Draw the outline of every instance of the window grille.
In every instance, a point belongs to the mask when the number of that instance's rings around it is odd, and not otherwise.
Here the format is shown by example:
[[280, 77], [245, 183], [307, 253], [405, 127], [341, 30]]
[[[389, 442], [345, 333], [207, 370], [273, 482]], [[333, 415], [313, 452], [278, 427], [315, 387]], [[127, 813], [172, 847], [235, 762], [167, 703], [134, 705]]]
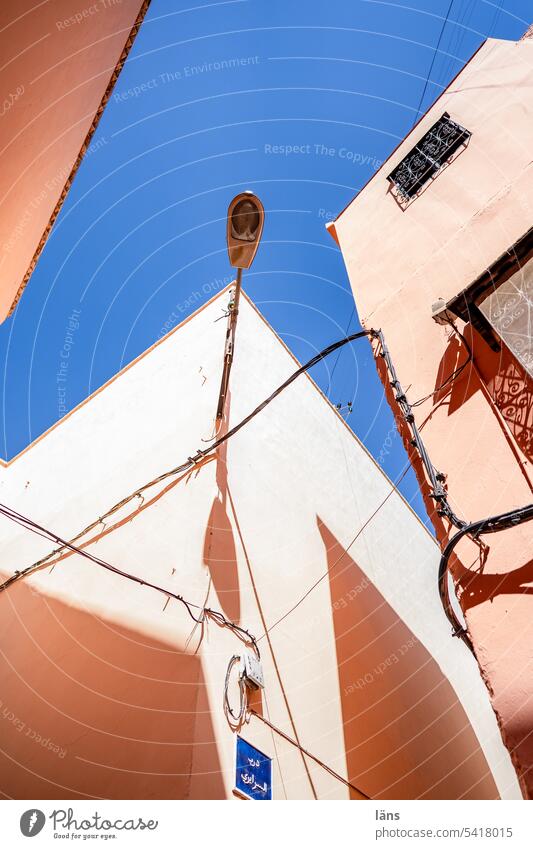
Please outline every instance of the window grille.
[[533, 377], [533, 261], [529, 261], [526, 265], [504, 282], [479, 304], [479, 308], [496, 332], [529, 374]]
[[429, 180], [435, 176], [455, 152], [469, 140], [471, 133], [451, 119], [448, 113], [444, 113], [440, 118], [391, 172], [387, 178], [396, 190], [400, 200], [407, 201], [412, 199]]

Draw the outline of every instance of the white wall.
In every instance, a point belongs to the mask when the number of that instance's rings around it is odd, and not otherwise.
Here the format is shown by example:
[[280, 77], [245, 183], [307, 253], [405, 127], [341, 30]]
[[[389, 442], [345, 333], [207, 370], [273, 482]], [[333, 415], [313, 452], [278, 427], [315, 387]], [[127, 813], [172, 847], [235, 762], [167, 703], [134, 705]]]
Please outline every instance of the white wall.
[[[391, 484], [310, 379], [303, 376], [229, 442], [226, 462], [210, 462], [175, 485], [148, 507], [148, 499], [161, 493], [168, 480], [146, 493], [143, 511], [90, 546], [92, 553], [200, 604], [223, 610], [260, 638], [271, 627], [270, 642], [260, 639], [266, 678], [263, 712], [290, 736], [373, 797], [491, 795], [486, 759], [502, 797], [518, 796], [517, 782], [474, 661], [460, 642], [453, 639], [439, 603], [436, 578], [439, 553], [433, 539], [397, 492], [389, 496]], [[7, 776], [1, 789], [15, 797], [102, 796], [160, 798], [232, 795], [234, 738], [221, 709], [224, 676], [229, 658], [243, 647], [231, 632], [208, 622], [202, 636], [179, 603], [109, 573], [76, 555], [21, 581], [3, 595], [0, 634], [2, 708], [67, 751], [62, 757], [39, 744], [6, 717], [0, 724], [0, 744]], [[0, 471], [0, 500], [69, 539], [130, 492], [191, 455], [211, 435], [220, 379], [226, 322], [215, 321], [228, 298], [224, 291]], [[231, 385], [230, 426], [242, 418], [298, 366], [246, 297], [242, 299]], [[241, 734], [274, 758], [276, 798], [311, 798], [323, 798], [347, 798], [347, 788], [253, 717]], [[50, 552], [50, 544], [2, 518], [1, 574], [6, 576]], [[334, 562], [381, 503], [385, 502], [338, 566]], [[105, 525], [131, 514], [142, 502], [138, 498]], [[359, 687], [351, 676], [367, 673], [373, 680]], [[400, 657], [408, 633], [413, 646]], [[334, 596], [348, 589], [354, 597]]]

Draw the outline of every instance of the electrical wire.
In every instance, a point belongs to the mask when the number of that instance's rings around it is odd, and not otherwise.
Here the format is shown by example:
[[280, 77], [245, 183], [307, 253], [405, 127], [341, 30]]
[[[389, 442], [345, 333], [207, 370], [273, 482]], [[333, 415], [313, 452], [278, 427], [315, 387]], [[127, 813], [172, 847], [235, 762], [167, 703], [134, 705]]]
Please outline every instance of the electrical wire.
[[239, 690], [240, 694], [239, 713], [235, 714], [229, 700], [229, 685], [231, 673], [234, 666], [241, 661], [240, 655], [233, 655], [229, 663], [226, 674], [225, 679], [223, 701], [223, 709], [228, 718], [228, 714], [237, 725], [240, 725], [245, 715], [247, 708], [247, 692], [243, 674], [240, 671], [239, 678]]
[[7, 588], [10, 584], [47, 564], [51, 559], [60, 555], [66, 548], [86, 556], [83, 550], [73, 545], [92, 530], [99, 526], [104, 524], [107, 519], [135, 498], [143, 498], [146, 491], [161, 482], [171, 477], [175, 477], [198, 465], [203, 459], [211, 454], [219, 447], [238, 432], [267, 406], [296, 379], [330, 354], [352, 341], [373, 335], [376, 331], [370, 330], [364, 330], [357, 333], [352, 334], [329, 345], [290, 375], [273, 393], [236, 425], [214, 441], [208, 448], [199, 450], [185, 462], [161, 474], [122, 499], [114, 505], [105, 513], [88, 525], [68, 542], [62, 541], [56, 535], [49, 532], [52, 539], [60, 541], [59, 547], [24, 569], [16, 572], [0, 585], [0, 592]]
[[[142, 498], [145, 491], [170, 477], [174, 477], [194, 467], [237, 433], [300, 376], [326, 357], [350, 342], [363, 338], [378, 340], [380, 347], [379, 355], [384, 359], [390, 378], [390, 384], [405, 422], [412, 435], [411, 444], [417, 450], [432, 486], [431, 496], [438, 504], [437, 514], [445, 516], [461, 533], [452, 539], [457, 540], [469, 532], [468, 527], [478, 527], [479, 522], [469, 523], [457, 517], [448, 501], [447, 491], [444, 487], [445, 475], [433, 466], [415, 421], [412, 408], [400, 383], [382, 331], [370, 328], [350, 335], [329, 345], [296, 370], [261, 403], [236, 425], [214, 441], [208, 448], [199, 450], [180, 465], [161, 474], [120, 501], [71, 540], [67, 541], [40, 525], [5, 505], [0, 505], [0, 514], [38, 535], [56, 543], [59, 547], [41, 559], [22, 570], [17, 571], [0, 585], [0, 593], [14, 582], [36, 570], [66, 550], [79, 554], [100, 566], [135, 582], [152, 588], [184, 604], [194, 622], [201, 625], [206, 614], [219, 624], [230, 628], [243, 639], [251, 643], [259, 658], [259, 650], [256, 639], [247, 630], [230, 621], [220, 612], [187, 602], [183, 597], [117, 568], [77, 546], [75, 542], [99, 525], [134, 498]], [[504, 529], [505, 525], [500, 522], [507, 514], [482, 519], [483, 533]], [[472, 351], [463, 336], [452, 323], [455, 332], [462, 338], [470, 357], [444, 381], [440, 389], [456, 378], [472, 360]], [[511, 513], [516, 517], [512, 525], [533, 518], [533, 504]], [[201, 610], [201, 618], [197, 619], [192, 612], [191, 607]], [[450, 609], [445, 605], [445, 612], [450, 620]], [[445, 577], [447, 573], [447, 558], [444, 562]], [[462, 625], [458, 630], [454, 623], [455, 630], [460, 636]], [[439, 587], [444, 579], [439, 574]]]
[[384, 336], [381, 330], [372, 330], [372, 338], [377, 339], [380, 345], [379, 355], [384, 359], [390, 378], [390, 384], [394, 392], [394, 396], [404, 420], [411, 434], [411, 444], [417, 451], [422, 461], [432, 487], [430, 494], [435, 500], [438, 505], [437, 513], [448, 518], [452, 524], [459, 528], [467, 523], [456, 516], [448, 500], [447, 492], [444, 486], [445, 476], [442, 472], [436, 470], [431, 461], [415, 421], [411, 406], [400, 383], [389, 351], [385, 342]]
[[449, 540], [442, 553], [438, 572], [439, 592], [444, 610], [453, 628], [453, 636], [459, 636], [472, 652], [473, 650], [472, 643], [465, 629], [459, 621], [452, 607], [449, 595], [448, 580], [448, 565], [451, 554], [458, 543], [465, 535], [469, 535], [475, 540], [481, 535], [497, 532], [517, 526], [523, 522], [533, 519], [533, 503], [521, 508], [466, 524]]
[[[66, 548], [107, 570], [142, 586], [146, 586], [158, 592], [183, 604], [192, 620], [197, 624], [203, 624], [206, 615], [218, 624], [230, 629], [246, 642], [251, 644], [260, 658], [260, 652], [255, 637], [246, 629], [229, 620], [220, 612], [207, 607], [202, 607], [187, 600], [182, 596], [151, 582], [129, 573], [63, 539], [51, 531], [18, 512], [0, 503], [0, 514], [36, 534], [60, 545], [62, 549]], [[16, 572], [0, 586], [0, 591], [6, 590], [8, 586], [28, 571], [24, 570], [20, 572]], [[199, 618], [194, 615], [192, 608], [199, 610], [201, 614]]]
[[[45, 563], [53, 556], [67, 549], [103, 568], [140, 585], [149, 587], [183, 604], [192, 620], [197, 624], [203, 624], [206, 615], [222, 626], [228, 627], [242, 639], [253, 646], [259, 659], [260, 651], [255, 637], [246, 629], [227, 619], [221, 612], [194, 604], [178, 594], [122, 570], [73, 543], [134, 498], [140, 497], [145, 490], [168, 478], [179, 474], [191, 468], [238, 432], [298, 377], [334, 351], [354, 340], [366, 337], [378, 339], [381, 347], [380, 355], [384, 358], [391, 377], [391, 385], [397, 392], [395, 397], [413, 434], [413, 443], [417, 448], [434, 488], [433, 495], [441, 504], [440, 512], [445, 514], [459, 529], [443, 550], [439, 566], [439, 592], [445, 612], [454, 629], [453, 634], [460, 637], [473, 652], [473, 646], [466, 631], [457, 618], [451, 605], [448, 588], [448, 564], [450, 556], [458, 542], [467, 534], [474, 539], [483, 534], [497, 532], [533, 519], [533, 504], [516, 510], [468, 523], [458, 519], [449, 506], [446, 493], [440, 485], [442, 477], [433, 467], [414, 421], [412, 407], [421, 403], [423, 399], [410, 406], [399, 382], [382, 332], [371, 329], [352, 334], [328, 346], [299, 368], [247, 416], [206, 449], [198, 451], [184, 463], [162, 474], [128, 496], [70, 541], [66, 541], [58, 535], [8, 506], [0, 504], [0, 514], [39, 536], [55, 543], [60, 547], [41, 560], [21, 571], [17, 571], [0, 586], [0, 591], [7, 589], [12, 583]], [[232, 668], [242, 658], [233, 654], [226, 673], [223, 703], [225, 713], [230, 715], [235, 722], [240, 723], [247, 710], [247, 693], [243, 676], [239, 676], [240, 699], [239, 712], [235, 714], [229, 701], [228, 688]], [[370, 799], [364, 792], [329, 767], [257, 712], [251, 709], [251, 713], [333, 776], [365, 798]], [[457, 377], [472, 360], [472, 352], [462, 334], [452, 325], [456, 333], [460, 335], [468, 351], [468, 359], [447, 378], [435, 392], [439, 391]], [[408, 465], [387, 496], [360, 529], [341, 557], [346, 553], [395, 490], [397, 485], [408, 469]], [[328, 574], [329, 569], [282, 618], [273, 624], [270, 631], [291, 613]], [[199, 618], [193, 614], [192, 607], [200, 611]]]
[[[381, 355], [384, 359], [391, 378], [391, 386], [396, 392], [395, 397], [405, 421], [413, 436], [411, 443], [417, 449], [432, 485], [431, 495], [439, 505], [437, 513], [446, 517], [459, 531], [446, 546], [442, 554], [439, 567], [438, 580], [439, 592], [445, 613], [453, 628], [452, 634], [461, 638], [473, 653], [473, 645], [466, 631], [457, 618], [450, 602], [448, 588], [448, 565], [449, 557], [455, 546], [464, 535], [470, 535], [475, 539], [479, 534], [496, 532], [533, 519], [533, 503], [513, 511], [473, 522], [468, 522], [457, 517], [449, 503], [447, 493], [443, 485], [446, 476], [437, 471], [432, 464], [415, 422], [411, 407], [398, 380], [394, 366], [381, 331], [374, 331], [372, 335], [379, 340], [381, 347]], [[452, 325], [468, 350], [469, 357], [464, 366], [468, 365], [473, 359], [472, 351], [464, 336]], [[463, 371], [462, 367], [456, 371]]]
[[413, 126], [415, 125], [418, 119], [423, 101], [431, 75], [442, 38], [454, 1], [455, 0], [451, 0], [444, 20], [442, 26], [432, 59], [428, 74], [424, 86], [420, 99], [414, 121], [413, 122]]
[[471, 31], [469, 26], [476, 3], [476, 0], [466, 0], [458, 17], [455, 21], [449, 21], [454, 27], [446, 51], [448, 58], [441, 72], [440, 77], [443, 81], [442, 89], [446, 89], [455, 76], [457, 72], [452, 73], [452, 69], [457, 62], [464, 66], [464, 62], [459, 57], [465, 38], [466, 33]]
[[[146, 586], [182, 603], [195, 624], [204, 624], [206, 615], [222, 626], [227, 627], [247, 643], [251, 644], [260, 659], [260, 652], [257, 640], [248, 630], [230, 621], [221, 612], [189, 602], [182, 596], [120, 569], [74, 544], [79, 539], [135, 497], [141, 497], [144, 491], [169, 477], [178, 475], [196, 465], [239, 431], [303, 373], [330, 354], [352, 341], [365, 337], [379, 340], [380, 353], [386, 364], [396, 401], [413, 436], [412, 444], [417, 449], [433, 487], [432, 495], [439, 504], [439, 513], [446, 516], [459, 530], [449, 541], [442, 552], [438, 574], [439, 592], [445, 613], [453, 628], [452, 635], [459, 636], [473, 653], [473, 645], [466, 630], [459, 621], [451, 605], [448, 584], [448, 563], [455, 546], [467, 534], [474, 539], [483, 534], [497, 532], [533, 519], [533, 504], [506, 513], [469, 523], [457, 518], [449, 505], [447, 494], [442, 484], [444, 476], [433, 467], [415, 422], [412, 409], [456, 379], [472, 360], [472, 352], [464, 337], [452, 323], [453, 330], [462, 338], [468, 352], [468, 359], [450, 374], [435, 392], [410, 405], [399, 381], [381, 330], [363, 330], [329, 345], [297, 370], [247, 416], [204, 450], [199, 450], [184, 463], [166, 472], [128, 496], [70, 541], [66, 541], [58, 535], [8, 506], [0, 504], [0, 514], [37, 535], [59, 545], [51, 554], [21, 571], [17, 571], [0, 586], [0, 592], [8, 588], [12, 583], [47, 562], [53, 556], [66, 550], [78, 554], [103, 568], [142, 586]], [[239, 674], [239, 712], [235, 713], [230, 703], [228, 691], [232, 669], [241, 659], [239, 655], [233, 655], [226, 671], [223, 700], [223, 708], [226, 716], [239, 726], [248, 710], [246, 685], [243, 676]], [[367, 800], [371, 798], [350, 781], [344, 778], [253, 709], [249, 711], [303, 754], [318, 764], [332, 776]], [[407, 465], [399, 479], [381, 503], [359, 530], [339, 560], [343, 557], [376, 514], [384, 505], [409, 467]], [[289, 611], [272, 625], [269, 632], [291, 613], [329, 573], [329, 569]], [[201, 612], [198, 617], [192, 612], [193, 608]]]
[[432, 392], [410, 404], [411, 408], [415, 408], [423, 404], [430, 398], [436, 395], [452, 382], [456, 380], [472, 360], [472, 351], [466, 339], [453, 322], [449, 322], [455, 332], [461, 339], [467, 350], [468, 356], [464, 363], [459, 366], [437, 387]]
[[[74, 543], [134, 498], [142, 496], [143, 492], [169, 477], [177, 475], [190, 469], [234, 435], [260, 412], [298, 377], [330, 354], [352, 341], [371, 335], [372, 331], [361, 331], [329, 345], [290, 375], [273, 393], [240, 422], [216, 440], [206, 449], [200, 449], [184, 463], [160, 475], [122, 500], [72, 539], [68, 541], [41, 525], [6, 505], [0, 504], [0, 514], [30, 531], [59, 546], [46, 556], [22, 570], [18, 570], [0, 585], [0, 592], [5, 591], [11, 584], [46, 564], [52, 558], [67, 550], [83, 557], [103, 568], [142, 586], [146, 586], [180, 602], [185, 606], [189, 615], [196, 624], [202, 624], [206, 615], [222, 626], [230, 628], [233, 632], [252, 645], [259, 659], [260, 652], [256, 639], [248, 630], [227, 619], [222, 612], [205, 607], [202, 608], [184, 599], [182, 595], [173, 592], [120, 569], [74, 544]], [[200, 610], [200, 619], [194, 615], [191, 608]]]
[[317, 757], [304, 748], [299, 743], [284, 732], [255, 710], [251, 708], [250, 713], [269, 727], [269, 728], [295, 747], [299, 749], [301, 753], [312, 760], [319, 765], [335, 778], [356, 792], [368, 801], [372, 798], [351, 782], [343, 777]]
[[[329, 377], [329, 387], [333, 386], [332, 385], [333, 377], [339, 362], [341, 352], [339, 351], [336, 358]], [[354, 303], [346, 328], [345, 332], [345, 336], [347, 336], [355, 313], [355, 305]]]
[[260, 641], [291, 614], [295, 610], [297, 609], [322, 581], [326, 579], [337, 565], [348, 553], [359, 537], [374, 518], [383, 507], [396, 490], [398, 485], [404, 477], [411, 466], [409, 461], [393, 484], [389, 492], [359, 529], [355, 535], [337, 559], [315, 582], [299, 599], [289, 610], [278, 619], [258, 638], [258, 642]]

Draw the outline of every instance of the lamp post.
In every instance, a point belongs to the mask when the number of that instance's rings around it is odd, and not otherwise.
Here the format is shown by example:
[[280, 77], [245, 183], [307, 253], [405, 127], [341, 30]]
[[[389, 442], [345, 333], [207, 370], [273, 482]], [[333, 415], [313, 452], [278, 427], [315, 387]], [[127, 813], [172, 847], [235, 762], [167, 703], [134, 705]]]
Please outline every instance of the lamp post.
[[216, 416], [218, 422], [223, 416], [229, 383], [229, 379], [234, 352], [236, 328], [238, 315], [242, 276], [243, 269], [250, 267], [254, 259], [261, 238], [264, 221], [264, 208], [258, 197], [252, 191], [245, 191], [234, 197], [228, 207], [226, 237], [230, 264], [237, 269], [234, 294], [230, 301], [224, 355], [224, 363]]

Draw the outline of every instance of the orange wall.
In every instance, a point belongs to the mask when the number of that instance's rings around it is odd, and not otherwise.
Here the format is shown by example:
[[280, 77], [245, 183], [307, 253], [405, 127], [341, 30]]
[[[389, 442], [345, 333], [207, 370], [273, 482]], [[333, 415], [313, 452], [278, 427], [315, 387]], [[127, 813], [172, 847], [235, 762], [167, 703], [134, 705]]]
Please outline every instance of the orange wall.
[[[451, 504], [457, 515], [471, 521], [531, 503], [531, 384], [505, 347], [496, 355], [469, 325], [462, 329], [474, 352], [474, 362], [443, 393], [434, 391], [468, 355], [464, 345], [449, 329], [435, 324], [431, 317], [432, 302], [458, 294], [531, 226], [533, 115], [533, 42], [487, 42], [371, 181], [335, 221], [335, 231], [344, 256], [361, 319], [367, 326], [382, 328], [400, 379], [411, 403], [430, 394], [414, 412], [434, 466], [445, 473]], [[528, 582], [533, 580], [533, 528], [527, 525], [489, 537], [482, 548], [467, 540], [459, 548], [454, 570], [458, 592], [483, 677], [486, 681], [504, 738], [526, 793], [533, 793], [533, 687], [527, 673], [533, 649], [533, 603]], [[472, 132], [468, 146], [403, 210], [395, 201], [385, 177], [444, 111]], [[436, 514], [429, 486], [417, 457], [412, 457], [439, 541], [444, 543], [455, 530]], [[390, 405], [397, 411], [383, 367], [379, 368]], [[401, 433], [410, 452], [408, 431]]]
[[26, 280], [35, 254], [42, 247], [41, 241], [71, 173], [140, 9], [146, 5], [139, 0], [95, 0], [91, 2], [60, 0], [38, 4], [30, 0], [3, 0], [0, 9], [0, 53], [3, 67], [0, 73], [0, 101], [3, 109], [0, 154], [0, 322], [6, 317]]

